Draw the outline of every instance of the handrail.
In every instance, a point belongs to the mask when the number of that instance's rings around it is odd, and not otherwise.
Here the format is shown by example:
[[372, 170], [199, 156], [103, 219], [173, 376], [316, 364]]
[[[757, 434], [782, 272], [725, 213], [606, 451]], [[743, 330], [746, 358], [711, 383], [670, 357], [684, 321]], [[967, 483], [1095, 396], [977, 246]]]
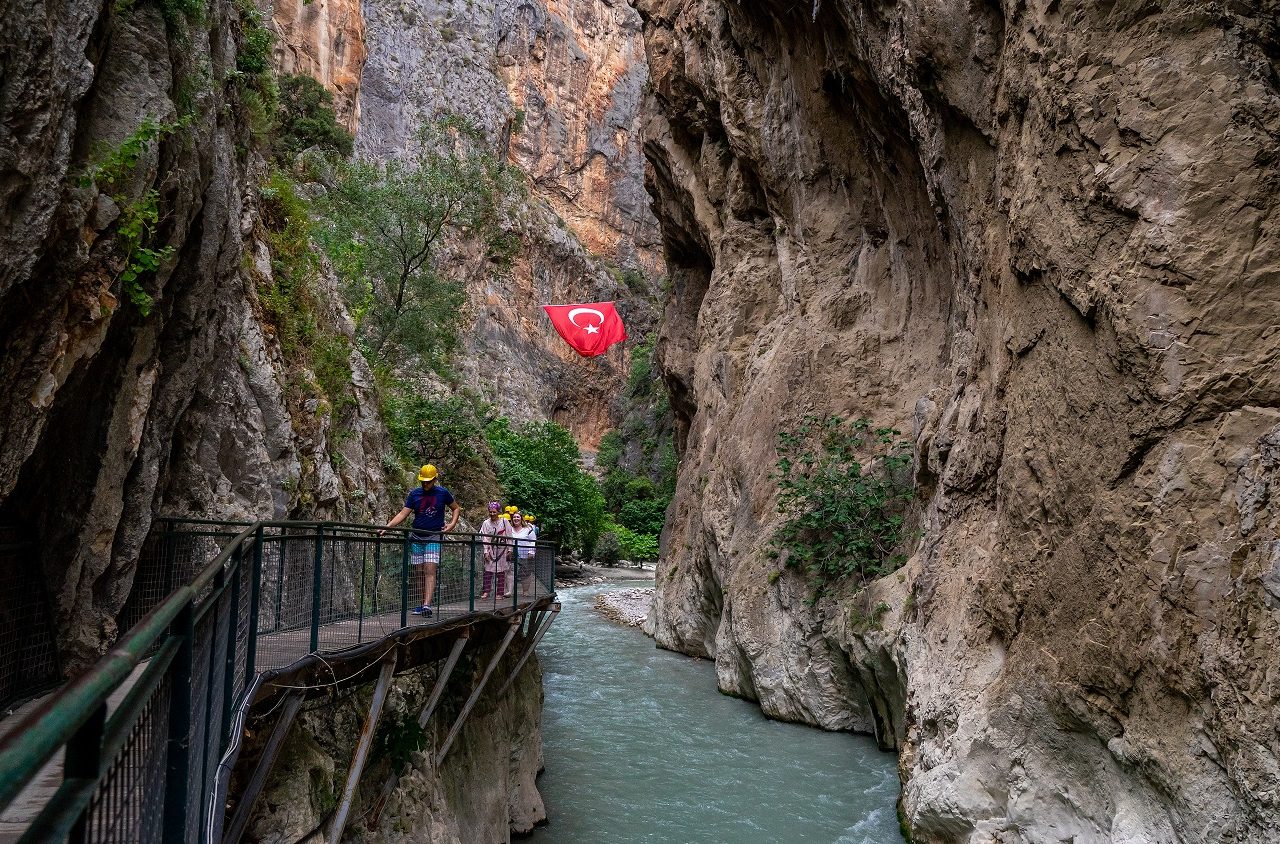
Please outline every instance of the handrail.
[[[397, 630], [408, 609], [411, 545], [419, 546], [412, 528], [325, 521], [264, 520], [251, 523], [188, 519], [156, 519], [162, 539], [209, 543], [209, 526], [239, 529], [208, 564], [150, 608], [96, 664], [53, 694], [0, 737], [0, 809], [8, 806], [61, 748], [67, 747], [68, 783], [58, 793], [68, 802], [60, 807], [48, 806], [31, 830], [43, 823], [85, 823], [107, 772], [143, 717], [152, 696], [172, 695], [166, 729], [165, 840], [184, 841], [187, 827], [177, 828], [174, 821], [191, 815], [191, 802], [206, 799], [209, 751], [224, 751], [232, 717], [254, 685], [253, 679], [274, 668], [256, 660], [263, 635], [287, 635], [297, 627], [281, 621], [281, 600], [287, 589], [305, 577], [289, 578], [286, 568], [289, 546], [303, 545], [303, 557], [313, 556], [311, 599], [311, 644], [316, 652], [316, 626], [327, 590], [327, 625], [339, 626], [354, 612], [359, 622], [357, 641], [363, 640], [366, 612], [370, 621], [395, 613]], [[459, 584], [467, 582], [469, 594], [454, 594], [454, 603], [466, 599], [465, 615], [476, 610], [476, 549], [494, 538], [478, 534], [442, 532], [436, 546], [437, 569], [443, 569], [441, 549], [471, 551], [451, 558]], [[109, 700], [141, 663], [161, 650], [173, 664], [145, 672], [153, 686], [144, 692], [130, 692], [128, 714], [104, 719]], [[547, 578], [538, 579], [538, 567], [525, 571], [535, 590], [554, 591], [554, 543], [535, 542]], [[342, 586], [355, 587], [336, 578], [359, 578], [359, 602], [352, 611], [335, 606]], [[396, 576], [400, 606], [378, 605], [377, 589]], [[276, 589], [270, 629], [265, 630], [260, 598], [264, 587]], [[97, 772], [94, 780], [81, 771], [72, 789], [70, 766], [73, 757]], [[511, 606], [520, 602], [517, 567], [512, 563]], [[279, 556], [277, 568], [269, 571], [262, 555], [266, 547]], [[382, 547], [403, 545], [403, 552], [389, 555], [379, 569]], [[366, 581], [372, 577], [373, 610], [366, 609]], [[204, 700], [197, 702], [191, 690], [198, 685]], [[341, 592], [345, 606], [355, 597]], [[214, 536], [232, 536], [229, 529]], [[191, 718], [203, 716], [203, 726]], [[193, 655], [204, 661], [197, 667]]]
[[241, 532], [191, 584], [180, 588], [154, 609], [129, 631], [120, 642], [91, 668], [52, 696], [50, 701], [30, 712], [0, 740], [0, 806], [5, 806], [74, 734], [98, 707], [104, 705], [112, 692], [126, 679], [181, 612], [215, 576], [247, 536], [256, 535], [256, 525]]

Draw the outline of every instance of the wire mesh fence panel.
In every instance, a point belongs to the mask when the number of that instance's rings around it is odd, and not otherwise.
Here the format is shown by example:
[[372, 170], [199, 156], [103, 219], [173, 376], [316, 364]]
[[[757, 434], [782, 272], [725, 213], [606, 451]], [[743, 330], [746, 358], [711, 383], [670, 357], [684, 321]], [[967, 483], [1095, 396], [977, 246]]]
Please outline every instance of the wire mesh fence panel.
[[198, 572], [204, 569], [239, 532], [238, 522], [225, 526], [160, 518], [153, 525], [140, 553], [129, 596], [117, 619], [118, 629], [124, 633], [177, 589], [190, 583]]
[[237, 604], [234, 609], [235, 640], [237, 644], [234, 663], [235, 667], [233, 678], [233, 698], [238, 698], [246, 687], [249, 679], [247, 669], [250, 644], [250, 629], [253, 625], [253, 620], [251, 615], [253, 582], [253, 566], [245, 559], [240, 566], [236, 576], [239, 580]]
[[31, 577], [31, 571], [38, 562], [34, 545], [24, 540], [15, 529], [0, 528], [0, 709], [40, 693], [56, 684], [60, 676], [53, 631], [51, 608], [42, 582]]
[[226, 695], [226, 675], [225, 668], [229, 643], [227, 632], [232, 622], [230, 589], [220, 595], [210, 613], [213, 621], [209, 681], [204, 709], [205, 721], [203, 740], [196, 754], [202, 760], [198, 790], [189, 811], [198, 816], [214, 785], [216, 769], [225, 741], [225, 727], [230, 715], [230, 699]]
[[98, 784], [86, 814], [86, 840], [111, 844], [146, 844], [160, 841], [163, 831], [163, 799], [165, 784], [171, 683], [163, 677], [160, 684], [149, 694], [120, 749], [105, 767], [105, 774]]
[[208, 613], [196, 623], [193, 639], [191, 689], [188, 732], [188, 746], [191, 750], [188, 760], [186, 778], [187, 788], [186, 841], [197, 841], [200, 820], [198, 806], [192, 806], [199, 799], [205, 762], [200, 751], [207, 746], [209, 704], [212, 676], [210, 667], [215, 658], [213, 652], [216, 617], [213, 613]]

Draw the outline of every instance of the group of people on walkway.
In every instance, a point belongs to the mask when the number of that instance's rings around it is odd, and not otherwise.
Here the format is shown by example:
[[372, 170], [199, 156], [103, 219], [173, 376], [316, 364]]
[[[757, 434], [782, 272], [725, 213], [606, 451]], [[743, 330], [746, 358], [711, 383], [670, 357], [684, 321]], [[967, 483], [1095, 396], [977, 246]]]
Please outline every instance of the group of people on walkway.
[[[422, 571], [423, 591], [422, 604], [412, 610], [414, 615], [430, 617], [434, 611], [430, 603], [435, 587], [440, 557], [442, 534], [452, 531], [460, 517], [460, 508], [451, 492], [438, 483], [438, 471], [433, 464], [421, 466], [418, 475], [419, 486], [408, 493], [402, 509], [388, 521], [386, 528], [393, 528], [413, 516], [410, 538], [410, 563]], [[499, 597], [510, 597], [517, 580], [521, 593], [532, 591], [537, 535], [535, 517], [512, 506], [503, 507], [498, 501], [488, 503], [488, 515], [478, 531], [483, 549], [483, 582], [481, 600], [487, 600], [494, 596], [494, 586]], [[507, 574], [513, 570], [512, 583], [508, 583]]]
[[489, 600], [494, 586], [501, 597], [511, 597], [510, 585], [507, 581], [507, 574], [514, 567], [515, 571], [512, 581], [519, 579], [521, 591], [527, 591], [532, 584], [534, 555], [536, 547], [537, 533], [532, 516], [526, 516], [514, 505], [503, 509], [498, 501], [488, 503], [488, 518], [482, 523], [479, 531], [484, 549], [484, 570], [481, 600]]

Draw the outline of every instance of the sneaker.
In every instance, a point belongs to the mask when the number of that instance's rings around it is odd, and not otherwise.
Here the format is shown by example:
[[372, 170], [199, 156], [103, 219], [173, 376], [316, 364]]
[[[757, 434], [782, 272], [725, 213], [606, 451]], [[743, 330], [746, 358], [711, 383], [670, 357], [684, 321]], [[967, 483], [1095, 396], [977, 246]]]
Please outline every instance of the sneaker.
[[432, 617], [433, 611], [431, 607], [426, 605], [422, 605], [413, 609], [411, 614], [426, 617]]

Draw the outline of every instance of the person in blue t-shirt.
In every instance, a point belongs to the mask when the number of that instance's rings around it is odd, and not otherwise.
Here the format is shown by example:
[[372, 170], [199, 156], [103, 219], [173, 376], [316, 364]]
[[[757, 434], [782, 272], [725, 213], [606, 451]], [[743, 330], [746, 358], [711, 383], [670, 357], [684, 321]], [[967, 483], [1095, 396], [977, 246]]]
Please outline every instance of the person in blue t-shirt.
[[[433, 613], [430, 601], [434, 590], [440, 556], [441, 533], [451, 532], [459, 519], [460, 508], [450, 491], [437, 483], [437, 470], [433, 464], [423, 465], [418, 474], [419, 486], [408, 493], [402, 510], [387, 523], [388, 528], [396, 526], [413, 514], [410, 552], [412, 565], [423, 567], [423, 597], [421, 605], [412, 610], [413, 614], [430, 617]], [[450, 511], [449, 521], [445, 523], [445, 509]], [[378, 531], [381, 536], [386, 531]]]

